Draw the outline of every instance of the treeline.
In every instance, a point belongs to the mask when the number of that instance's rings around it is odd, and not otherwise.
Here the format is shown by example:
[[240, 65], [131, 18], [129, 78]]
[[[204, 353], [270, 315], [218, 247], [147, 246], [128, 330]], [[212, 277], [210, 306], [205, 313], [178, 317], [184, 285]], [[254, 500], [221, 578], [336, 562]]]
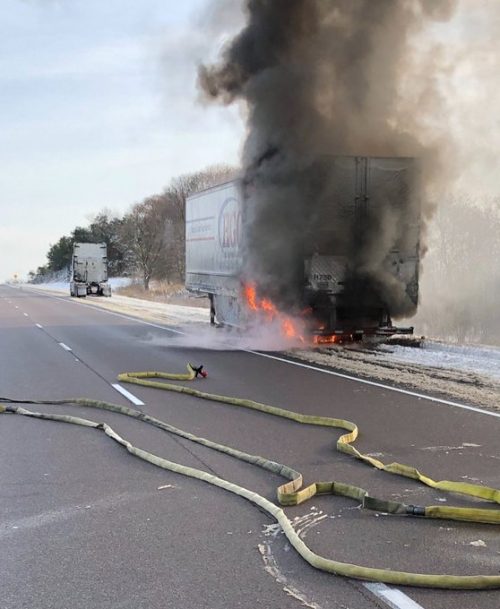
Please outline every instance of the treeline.
[[186, 197], [195, 192], [233, 178], [237, 172], [235, 168], [223, 165], [215, 165], [204, 170], [174, 178], [161, 194], [153, 195], [132, 206], [122, 217], [105, 210], [97, 213], [87, 227], [77, 227], [68, 235], [63, 236], [49, 248], [46, 264], [29, 273], [31, 283], [42, 283], [55, 277], [66, 279], [69, 275], [73, 246], [74, 242], [106, 243], [108, 254], [108, 268], [110, 276], [126, 276], [141, 277], [144, 289], [148, 291], [151, 279], [165, 279], [172, 282], [183, 281], [185, 264], [185, 205]]

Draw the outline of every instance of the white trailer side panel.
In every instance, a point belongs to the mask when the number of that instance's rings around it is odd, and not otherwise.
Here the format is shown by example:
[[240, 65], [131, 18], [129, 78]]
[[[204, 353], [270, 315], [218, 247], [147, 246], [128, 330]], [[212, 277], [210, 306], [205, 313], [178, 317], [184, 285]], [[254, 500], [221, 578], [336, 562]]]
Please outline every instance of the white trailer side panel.
[[242, 199], [239, 181], [232, 181], [196, 194], [186, 200], [186, 287], [190, 290], [215, 294], [230, 294], [238, 295], [239, 283], [238, 277], [241, 266], [242, 222]]

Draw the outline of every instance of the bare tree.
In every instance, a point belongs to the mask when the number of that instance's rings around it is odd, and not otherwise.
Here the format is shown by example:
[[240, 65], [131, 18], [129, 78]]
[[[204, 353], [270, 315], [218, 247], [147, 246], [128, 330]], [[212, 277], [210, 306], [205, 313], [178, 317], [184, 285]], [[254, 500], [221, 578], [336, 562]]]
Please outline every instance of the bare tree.
[[134, 205], [123, 221], [122, 232], [122, 240], [133, 256], [137, 269], [142, 275], [144, 289], [149, 291], [150, 280], [160, 269], [161, 264], [164, 260], [166, 239], [165, 225], [166, 221], [166, 209], [160, 196], [154, 196], [146, 199], [142, 202]]
[[169, 263], [173, 273], [178, 279], [183, 279], [185, 270], [185, 208], [186, 198], [193, 193], [229, 180], [235, 178], [238, 172], [236, 168], [225, 165], [213, 165], [204, 170], [179, 176], [173, 179], [162, 195], [162, 203], [166, 206], [168, 222], [167, 226], [168, 238], [167, 246]]
[[73, 241], [106, 242], [108, 246], [108, 257], [111, 275], [138, 272], [142, 275], [144, 289], [148, 290], [152, 278], [183, 281], [185, 265], [185, 205], [186, 197], [195, 192], [233, 178], [238, 174], [235, 168], [224, 165], [215, 165], [203, 170], [174, 178], [162, 194], [151, 196], [134, 205], [123, 218], [117, 217], [109, 210], [105, 210], [89, 218], [90, 223], [89, 227], [76, 227], [70, 235], [62, 238], [49, 249], [47, 266], [39, 267], [34, 276], [33, 281], [46, 277], [48, 273], [67, 267], [71, 252]]

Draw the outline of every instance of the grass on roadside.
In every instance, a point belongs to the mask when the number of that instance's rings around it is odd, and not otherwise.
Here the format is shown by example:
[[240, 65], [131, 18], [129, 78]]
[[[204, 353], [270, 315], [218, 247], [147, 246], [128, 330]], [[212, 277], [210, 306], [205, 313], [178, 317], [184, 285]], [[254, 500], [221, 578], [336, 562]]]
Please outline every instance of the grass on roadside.
[[209, 307], [208, 297], [198, 297], [191, 294], [186, 290], [184, 284], [178, 283], [170, 283], [164, 280], [155, 280], [151, 281], [149, 290], [145, 290], [143, 284], [139, 282], [134, 282], [129, 285], [115, 289], [114, 292], [119, 295], [151, 301], [182, 305], [195, 306], [205, 308]]

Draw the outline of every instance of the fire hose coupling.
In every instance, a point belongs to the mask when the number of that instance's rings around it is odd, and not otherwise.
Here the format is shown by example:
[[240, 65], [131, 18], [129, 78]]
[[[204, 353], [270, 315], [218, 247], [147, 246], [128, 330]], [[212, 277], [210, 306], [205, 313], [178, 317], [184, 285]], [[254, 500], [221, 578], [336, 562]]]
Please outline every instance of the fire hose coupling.
[[0, 413], [6, 412], [7, 413], [16, 413], [18, 409], [18, 407], [10, 404], [1, 404], [0, 402]]
[[408, 515], [425, 517], [425, 512], [426, 508], [422, 506], [407, 505], [406, 510], [406, 514]]
[[208, 373], [202, 369], [205, 367], [202, 364], [198, 367], [194, 366], [193, 364], [189, 364], [190, 368], [192, 369], [195, 374], [195, 378], [196, 378], [200, 375], [201, 377], [206, 378], [208, 375]]

